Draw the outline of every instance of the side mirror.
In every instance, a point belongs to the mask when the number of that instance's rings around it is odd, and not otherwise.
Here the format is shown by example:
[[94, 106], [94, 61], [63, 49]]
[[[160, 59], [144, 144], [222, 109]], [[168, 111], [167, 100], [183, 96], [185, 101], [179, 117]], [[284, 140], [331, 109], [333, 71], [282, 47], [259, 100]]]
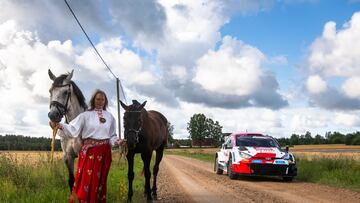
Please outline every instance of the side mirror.
[[287, 153], [289, 151], [289, 147], [290, 146], [286, 145], [285, 150]]

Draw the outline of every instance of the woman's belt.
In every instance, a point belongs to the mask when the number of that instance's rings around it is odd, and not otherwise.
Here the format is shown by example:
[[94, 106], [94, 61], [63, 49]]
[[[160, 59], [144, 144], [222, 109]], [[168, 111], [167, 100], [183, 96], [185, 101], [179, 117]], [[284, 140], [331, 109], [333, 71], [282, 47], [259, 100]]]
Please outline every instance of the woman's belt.
[[84, 139], [83, 142], [84, 145], [96, 146], [105, 144], [109, 144], [109, 139], [103, 139], [101, 140], [88, 138], [86, 139]]
[[109, 139], [104, 139], [100, 140], [88, 138], [83, 140], [83, 145], [82, 150], [84, 154], [86, 154], [88, 149], [92, 147], [98, 146], [106, 144], [109, 144]]

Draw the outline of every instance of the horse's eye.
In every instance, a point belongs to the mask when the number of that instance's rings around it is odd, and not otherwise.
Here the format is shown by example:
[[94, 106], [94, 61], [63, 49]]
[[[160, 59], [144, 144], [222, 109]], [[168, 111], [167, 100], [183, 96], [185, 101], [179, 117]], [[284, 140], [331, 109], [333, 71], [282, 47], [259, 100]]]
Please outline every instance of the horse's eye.
[[64, 94], [62, 95], [67, 95], [68, 93], [68, 91], [66, 91], [62, 93]]

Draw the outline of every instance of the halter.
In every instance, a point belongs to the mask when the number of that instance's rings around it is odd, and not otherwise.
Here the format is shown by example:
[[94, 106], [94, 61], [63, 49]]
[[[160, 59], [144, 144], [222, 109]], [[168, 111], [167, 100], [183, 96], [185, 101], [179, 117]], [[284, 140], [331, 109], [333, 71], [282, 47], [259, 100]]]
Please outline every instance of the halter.
[[[135, 139], [136, 137], [136, 143], [140, 142], [139, 141], [139, 136], [138, 136], [142, 129], [142, 126], [141, 126], [137, 129], [132, 129], [132, 128], [127, 130], [127, 132], [134, 132], [136, 136]], [[132, 113], [140, 113], [143, 111], [126, 111], [125, 113], [131, 112]]]
[[63, 85], [53, 86], [52, 89], [55, 87], [64, 87], [68, 86], [68, 90], [69, 90], [67, 94], [67, 98], [65, 104], [65, 105], [57, 101], [51, 101], [50, 104], [50, 109], [53, 106], [58, 110], [60, 114], [66, 118], [66, 114], [68, 110], [67, 108], [69, 100], [70, 100], [71, 94], [70, 88], [71, 84], [65, 84], [67, 85]]

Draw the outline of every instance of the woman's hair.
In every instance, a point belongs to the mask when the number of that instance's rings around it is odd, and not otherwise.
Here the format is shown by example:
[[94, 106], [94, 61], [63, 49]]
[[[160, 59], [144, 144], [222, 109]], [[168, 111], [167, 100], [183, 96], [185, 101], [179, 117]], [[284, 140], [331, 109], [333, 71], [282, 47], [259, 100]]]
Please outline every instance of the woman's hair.
[[105, 92], [99, 89], [96, 89], [92, 95], [90, 101], [89, 105], [90, 107], [89, 109], [90, 111], [95, 109], [95, 98], [97, 94], [101, 94], [104, 95], [105, 99], [105, 103], [103, 109], [103, 110], [107, 110], [106, 109], [108, 105], [108, 100], [106, 95]]

